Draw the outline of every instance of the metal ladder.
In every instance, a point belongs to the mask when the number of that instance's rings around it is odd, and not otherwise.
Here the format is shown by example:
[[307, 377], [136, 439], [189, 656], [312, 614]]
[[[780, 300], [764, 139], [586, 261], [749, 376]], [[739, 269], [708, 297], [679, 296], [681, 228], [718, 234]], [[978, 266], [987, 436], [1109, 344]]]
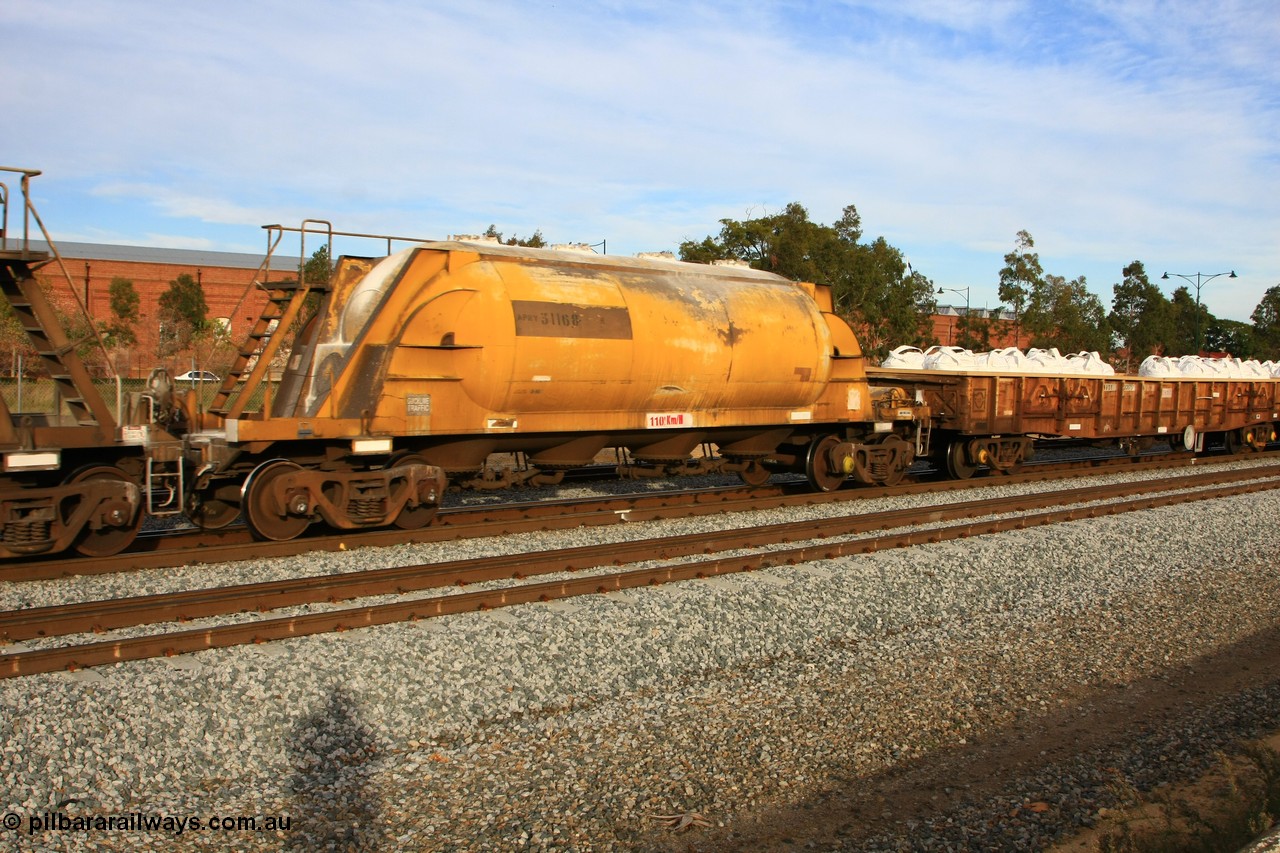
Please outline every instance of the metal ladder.
[[[236, 417], [242, 413], [249, 397], [260, 382], [278, 349], [282, 338], [298, 315], [310, 289], [304, 282], [279, 282], [261, 286], [267, 290], [268, 298], [261, 315], [248, 335], [217, 394], [207, 409], [210, 413], [227, 417]], [[248, 365], [256, 356], [257, 360], [251, 369]]]
[[[145, 489], [148, 504], [147, 509], [148, 514], [154, 516], [172, 516], [181, 514], [184, 510], [183, 502], [184, 484], [183, 464], [174, 465], [174, 470], [156, 470], [156, 461], [149, 455], [146, 460]], [[158, 500], [158, 495], [166, 496], [164, 500]]]
[[[56, 260], [70, 283], [70, 278], [30, 199], [28, 182], [41, 171], [0, 166], [0, 172], [20, 173], [23, 211], [22, 238], [8, 237], [9, 196], [8, 187], [0, 183], [0, 205], [4, 209], [0, 219], [0, 291], [9, 302], [37, 352], [43, 366], [51, 377], [61, 399], [68, 406], [77, 426], [95, 427], [100, 442], [109, 442], [115, 439], [116, 420], [92, 380], [76, 349], [84, 342], [70, 340], [44, 289], [34, 276], [33, 271]], [[33, 218], [51, 251], [32, 250], [29, 237], [29, 223]], [[88, 320], [93, 334], [97, 338], [96, 328], [76, 295], [77, 304]]]
[[[314, 285], [306, 280], [306, 234], [325, 234], [331, 255], [334, 233], [332, 224], [325, 220], [305, 219], [297, 229], [276, 225], [264, 226], [268, 233], [267, 253], [255, 277], [259, 287], [267, 291], [267, 301], [260, 316], [244, 342], [220, 389], [208, 409], [209, 413], [229, 419], [240, 418], [254, 393], [268, 374], [270, 364], [295, 321], [300, 315], [307, 296], [310, 292], [323, 289], [326, 285]], [[269, 282], [272, 257], [286, 230], [300, 233], [300, 253], [296, 280]], [[264, 399], [263, 414], [267, 412], [268, 404]]]

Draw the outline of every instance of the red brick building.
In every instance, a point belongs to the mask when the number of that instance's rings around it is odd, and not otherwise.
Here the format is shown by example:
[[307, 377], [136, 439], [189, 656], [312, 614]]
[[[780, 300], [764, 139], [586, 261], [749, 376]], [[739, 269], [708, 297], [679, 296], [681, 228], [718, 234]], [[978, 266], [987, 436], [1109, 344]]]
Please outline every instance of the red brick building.
[[[158, 306], [160, 297], [180, 275], [187, 274], [200, 283], [208, 308], [208, 319], [221, 323], [228, 331], [228, 338], [239, 346], [259, 316], [265, 303], [265, 292], [256, 286], [263, 255], [66, 242], [56, 243], [66, 275], [55, 260], [36, 273], [63, 306], [70, 307], [69, 287], [86, 307], [90, 316], [101, 323], [110, 320], [109, 288], [114, 278], [130, 279], [140, 298], [140, 317], [134, 329], [138, 344], [116, 354], [117, 370], [122, 376], [143, 377], [163, 361], [157, 357], [159, 334]], [[168, 358], [164, 364], [175, 375], [196, 367], [212, 369], [221, 374], [223, 365], [194, 364], [193, 360], [213, 359], [212, 354], [188, 353]], [[298, 258], [272, 258], [271, 279], [288, 278], [298, 267]], [[33, 243], [33, 249], [46, 250], [47, 245]]]
[[966, 311], [971, 311], [972, 319], [975, 327], [981, 324], [989, 324], [990, 334], [990, 349], [996, 349], [1015, 346], [1025, 350], [1029, 345], [1030, 337], [1015, 326], [1015, 315], [1012, 311], [974, 308], [970, 309], [960, 306], [939, 305], [937, 312], [932, 318], [932, 333], [940, 345], [956, 345], [963, 332], [961, 324]]

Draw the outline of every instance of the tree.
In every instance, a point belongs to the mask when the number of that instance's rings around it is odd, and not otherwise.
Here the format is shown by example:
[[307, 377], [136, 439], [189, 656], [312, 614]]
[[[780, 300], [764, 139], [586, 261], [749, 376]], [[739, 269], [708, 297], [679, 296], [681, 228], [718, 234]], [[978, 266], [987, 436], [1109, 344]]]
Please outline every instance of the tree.
[[851, 253], [850, 265], [845, 274], [834, 281], [834, 295], [838, 311], [859, 337], [864, 352], [877, 363], [895, 347], [901, 345], [921, 346], [931, 342], [931, 318], [936, 309], [935, 284], [924, 275], [911, 269], [900, 251], [880, 237], [869, 245], [857, 245]]
[[[295, 343], [320, 312], [329, 285], [335, 271], [335, 264], [331, 256], [330, 248], [327, 243], [315, 250], [303, 264], [300, 274], [310, 289], [288, 329], [278, 329], [275, 320], [270, 325], [268, 331], [270, 337], [280, 336], [280, 344], [272, 368], [283, 368]], [[229, 366], [235, 358], [237, 346], [230, 336], [231, 330], [218, 324], [210, 324], [218, 327], [208, 330], [213, 333], [197, 337], [197, 353], [202, 348], [208, 352], [209, 364], [216, 368], [222, 362]], [[263, 339], [258, 346], [265, 346], [267, 339]]]
[[981, 311], [969, 311], [958, 317], [955, 327], [957, 332], [955, 345], [975, 351], [987, 351], [992, 348], [993, 326], [993, 319], [989, 316], [982, 316]]
[[309, 259], [305, 262], [303, 270], [304, 281], [310, 286], [323, 286], [329, 284], [333, 270], [333, 264], [330, 254], [330, 247], [326, 244], [315, 251]]
[[1060, 275], [1045, 275], [1040, 283], [1031, 290], [1027, 304], [1025, 327], [1032, 333], [1031, 346], [1044, 348], [1055, 347], [1063, 352], [1088, 351], [1110, 352], [1110, 330], [1105, 309], [1098, 297], [1088, 290], [1084, 276], [1068, 281]]
[[1172, 337], [1166, 354], [1174, 356], [1198, 353], [1197, 340], [1197, 331], [1206, 327], [1207, 308], [1197, 305], [1187, 286], [1183, 285], [1175, 289], [1170, 302]]
[[1173, 337], [1172, 307], [1169, 301], [1158, 288], [1149, 281], [1143, 264], [1136, 260], [1122, 269], [1123, 281], [1113, 286], [1112, 310], [1108, 317], [1110, 326], [1127, 352], [1125, 372], [1132, 368], [1133, 363], [1166, 348]]
[[1280, 360], [1280, 284], [1268, 289], [1250, 316], [1252, 320], [1256, 355], [1262, 359]]
[[1243, 322], [1225, 319], [1211, 318], [1204, 335], [1205, 349], [1210, 352], [1224, 352], [1236, 357], [1245, 358], [1255, 357], [1258, 349], [1252, 326]]
[[136, 335], [134, 327], [140, 317], [139, 309], [140, 298], [131, 279], [116, 277], [111, 280], [108, 292], [109, 299], [110, 319], [99, 324], [107, 347], [114, 349], [131, 347], [136, 344]]
[[719, 239], [708, 237], [698, 244], [688, 241], [681, 244], [680, 255], [683, 260], [697, 262], [733, 259], [745, 262], [754, 268], [773, 272], [795, 280], [831, 283], [860, 235], [856, 210], [849, 206], [835, 228], [810, 222], [806, 208], [793, 201], [780, 213], [743, 221], [722, 219]]
[[1044, 272], [1037, 253], [1031, 251], [1035, 244], [1030, 234], [1025, 229], [1016, 233], [1014, 250], [1004, 256], [1005, 266], [1000, 270], [998, 295], [1002, 303], [1010, 306], [1014, 313], [1014, 323], [1015, 343], [1021, 339], [1022, 318], [1033, 290], [1042, 285]]
[[192, 335], [189, 347], [194, 364], [204, 369], [208, 369], [220, 375], [224, 374], [235, 358], [238, 348], [230, 338], [229, 329], [221, 322], [212, 321], [204, 324], [202, 328]]
[[8, 364], [7, 375], [16, 376], [19, 368], [19, 361], [23, 363], [24, 371], [31, 369], [38, 364], [38, 356], [27, 332], [17, 317], [8, 299], [0, 299], [0, 348]]
[[1030, 346], [1044, 348], [1055, 347], [1064, 352], [1084, 350], [1111, 353], [1111, 334], [1106, 311], [1099, 298], [1089, 291], [1084, 276], [1069, 281], [1064, 277], [1045, 273], [1037, 254], [1031, 251], [1035, 244], [1030, 234], [1024, 230], [1017, 232], [1014, 250], [1004, 256], [1005, 265], [999, 272], [999, 298], [1015, 311], [1014, 330], [1017, 341], [1025, 334], [1030, 338]]
[[115, 366], [115, 373], [128, 373], [129, 349], [137, 344], [135, 327], [140, 317], [140, 298], [131, 279], [116, 277], [111, 280], [108, 290], [109, 316], [106, 320], [97, 322], [98, 330], [103, 345]]
[[504, 240], [503, 234], [497, 231], [495, 225], [491, 224], [483, 235], [505, 245], [535, 248], [542, 248], [547, 245], [540, 230], [536, 230], [530, 238], [520, 238], [513, 236]]
[[208, 323], [207, 316], [208, 308], [200, 282], [189, 274], [184, 273], [170, 283], [169, 287], [158, 299], [160, 326], [160, 351], [162, 355], [172, 356], [189, 348], [195, 335], [203, 331]]
[[845, 207], [840, 218], [831, 226], [811, 222], [805, 207], [793, 201], [778, 213], [746, 220], [721, 219], [720, 235], [680, 244], [681, 260], [706, 263], [716, 260], [735, 259], [794, 280], [830, 285], [837, 314], [851, 324], [869, 358], [880, 358], [896, 345], [926, 343], [932, 314], [936, 307], [932, 282], [910, 268], [901, 252], [879, 237], [869, 245], [859, 242], [862, 236], [860, 215], [852, 204]]
[[334, 271], [334, 263], [331, 257], [329, 246], [326, 244], [317, 249], [305, 263], [302, 271], [303, 279], [308, 286], [313, 288], [307, 295], [291, 329], [290, 346], [300, 330], [306, 327], [320, 310], [323, 300], [323, 292], [331, 282]]

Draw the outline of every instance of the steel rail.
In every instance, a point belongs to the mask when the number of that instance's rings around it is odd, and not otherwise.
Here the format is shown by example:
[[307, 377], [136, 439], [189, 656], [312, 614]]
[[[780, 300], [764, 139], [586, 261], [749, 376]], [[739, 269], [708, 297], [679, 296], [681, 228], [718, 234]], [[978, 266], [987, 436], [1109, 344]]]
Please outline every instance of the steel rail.
[[1280, 488], [1280, 479], [1269, 479], [1251, 483], [1235, 484], [1013, 517], [887, 534], [863, 540], [828, 541], [784, 550], [556, 581], [545, 582], [295, 616], [52, 649], [21, 651], [0, 655], [0, 678], [192, 652], [209, 649], [430, 617], [608, 591], [838, 557], [1018, 529], [1027, 527]]
[[263, 612], [287, 607], [515, 578], [519, 579], [558, 572], [589, 569], [653, 559], [670, 559], [740, 548], [762, 547], [796, 541], [857, 535], [914, 524], [1023, 511], [1202, 486], [1207, 477], [1220, 484], [1259, 480], [1268, 475], [1280, 479], [1280, 466], [1271, 466], [1264, 475], [1254, 471], [1221, 472], [1114, 485], [1105, 490], [1088, 488], [961, 502], [851, 516], [785, 522], [755, 527], [537, 552], [317, 576], [6, 611], [0, 611], [0, 640], [8, 642], [111, 630], [161, 622], [185, 622], [198, 618], [250, 611]]
[[[1043, 464], [1021, 473], [977, 477], [973, 479], [915, 482], [892, 487], [845, 489], [827, 493], [815, 492], [800, 484], [774, 484], [756, 489], [740, 486], [587, 499], [548, 500], [443, 510], [432, 525], [419, 530], [383, 529], [308, 536], [284, 542], [255, 542], [243, 528], [193, 532], [152, 540], [141, 545], [152, 550], [134, 550], [111, 557], [94, 559], [69, 557], [0, 563], [0, 581], [46, 580], [81, 574], [89, 575], [296, 555], [316, 551], [338, 551], [356, 547], [430, 543], [513, 533], [616, 524], [629, 521], [770, 508], [792, 505], [858, 501], [890, 496], [937, 493], [1100, 474], [1111, 470], [1146, 471], [1188, 467], [1199, 463], [1192, 454], [1164, 454], [1152, 457], [1111, 459], [1101, 469], [1095, 460]], [[1237, 458], [1258, 458], [1251, 453]]]

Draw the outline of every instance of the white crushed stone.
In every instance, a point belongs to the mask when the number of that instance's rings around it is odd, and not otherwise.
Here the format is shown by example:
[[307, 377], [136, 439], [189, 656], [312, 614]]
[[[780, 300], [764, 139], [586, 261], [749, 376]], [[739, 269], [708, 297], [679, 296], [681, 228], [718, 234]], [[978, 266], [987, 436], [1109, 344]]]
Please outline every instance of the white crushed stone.
[[[24, 849], [167, 849], [175, 837], [166, 831], [26, 833], [29, 819], [51, 810], [82, 817], [129, 814], [291, 816], [289, 832], [183, 833], [195, 849], [235, 849], [648, 850], [677, 838], [647, 815], [696, 812], [721, 826], [741, 811], [789, 801], [831, 776], [866, 776], [1053, 705], [1062, 691], [1111, 685], [1182, 663], [1276, 623], [1279, 494], [1264, 493], [790, 567], [709, 583], [699, 581], [187, 656], [0, 682], [0, 770], [5, 810], [20, 817], [21, 830], [0, 835]], [[673, 532], [694, 532], [833, 511], [826, 506], [785, 511], [301, 557], [137, 576], [95, 577], [0, 588], [4, 608], [395, 564], [439, 561]], [[917, 496], [853, 504], [860, 514], [921, 503]], [[1055, 485], [987, 488], [982, 495], [1054, 489]], [[959, 493], [926, 497], [929, 503], [968, 499]]]

